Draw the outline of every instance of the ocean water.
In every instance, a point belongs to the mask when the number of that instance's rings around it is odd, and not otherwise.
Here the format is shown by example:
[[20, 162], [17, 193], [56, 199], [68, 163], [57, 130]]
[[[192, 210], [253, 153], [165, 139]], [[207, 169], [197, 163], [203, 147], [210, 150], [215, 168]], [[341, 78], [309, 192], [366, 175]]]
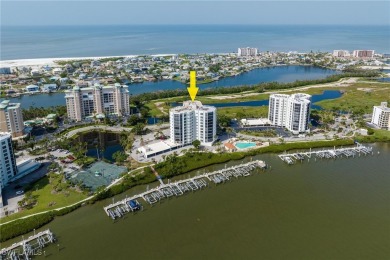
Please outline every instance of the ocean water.
[[147, 54], [182, 53], [213, 53], [236, 52], [238, 47], [257, 47], [261, 51], [331, 51], [335, 49], [373, 49], [380, 53], [390, 53], [390, 33], [389, 26], [324, 26], [294, 25], [288, 26], [280, 25], [132, 25], [124, 25], [120, 26], [28, 26], [24, 27], [14, 26], [1, 26], [0, 60], [35, 58], [70, 57], [101, 56]]

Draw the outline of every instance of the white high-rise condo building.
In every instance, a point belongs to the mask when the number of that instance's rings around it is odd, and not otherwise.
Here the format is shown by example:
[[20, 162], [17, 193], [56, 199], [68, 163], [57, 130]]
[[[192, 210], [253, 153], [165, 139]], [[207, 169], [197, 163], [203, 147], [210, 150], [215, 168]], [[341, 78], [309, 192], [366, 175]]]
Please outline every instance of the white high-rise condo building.
[[24, 132], [23, 133], [24, 128], [22, 112], [21, 110], [20, 103], [12, 103], [11, 104], [9, 100], [5, 100], [0, 103], [0, 131], [3, 132], [7, 132], [11, 133], [12, 137], [18, 137], [23, 136]]
[[238, 55], [239, 57], [244, 56], [257, 56], [258, 52], [258, 49], [257, 48], [253, 48], [248, 47], [244, 48], [238, 48]]
[[80, 121], [87, 117], [97, 115], [109, 115], [126, 116], [130, 114], [128, 86], [117, 83], [112, 86], [103, 86], [99, 84], [95, 84], [93, 87], [81, 88], [76, 86], [71, 90], [65, 91], [65, 95], [68, 117], [76, 121]]
[[185, 101], [182, 106], [180, 106], [170, 109], [170, 136], [172, 144], [187, 145], [196, 140], [200, 141], [202, 145], [211, 146], [216, 139], [216, 127], [217, 121], [216, 112], [216, 108], [212, 106], [205, 106], [199, 101]]
[[0, 157], [0, 189], [1, 189], [8, 184], [10, 179], [11, 179], [18, 174], [17, 170], [16, 163], [13, 151], [11, 138], [11, 134], [2, 132], [0, 132], [0, 150], [1, 148]]
[[268, 118], [273, 126], [285, 127], [294, 134], [297, 134], [310, 131], [309, 125], [310, 109], [311, 102], [310, 100], [311, 96], [307, 94], [299, 93], [290, 95], [282, 94], [274, 94], [270, 95], [269, 102], [269, 107]]
[[387, 106], [387, 102], [381, 102], [381, 105], [379, 106], [375, 106], [373, 107], [373, 111], [371, 123], [382, 129], [386, 129], [390, 130], [390, 108], [388, 107]]
[[277, 126], [284, 127], [286, 123], [285, 124], [286, 119], [287, 103], [288, 99], [290, 96], [286, 94], [271, 94], [269, 100], [269, 105], [268, 118], [271, 122], [271, 124]]
[[374, 56], [375, 51], [373, 50], [354, 50], [353, 53], [353, 57], [360, 58], [373, 58]]

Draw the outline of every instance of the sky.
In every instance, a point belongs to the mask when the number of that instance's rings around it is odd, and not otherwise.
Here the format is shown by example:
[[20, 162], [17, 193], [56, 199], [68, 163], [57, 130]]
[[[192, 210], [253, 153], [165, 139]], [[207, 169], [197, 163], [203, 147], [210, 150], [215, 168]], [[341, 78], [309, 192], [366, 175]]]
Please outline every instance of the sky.
[[2, 26], [17, 25], [109, 25], [121, 24], [126, 25], [153, 24], [277, 24], [332, 25], [336, 24], [349, 25], [390, 25], [390, 1], [266, 1], [187, 1], [130, 1], [75, 1], [71, 0], [65, 1], [54, 0], [48, 1], [38, 1], [0, 0], [1, 17], [0, 21]]

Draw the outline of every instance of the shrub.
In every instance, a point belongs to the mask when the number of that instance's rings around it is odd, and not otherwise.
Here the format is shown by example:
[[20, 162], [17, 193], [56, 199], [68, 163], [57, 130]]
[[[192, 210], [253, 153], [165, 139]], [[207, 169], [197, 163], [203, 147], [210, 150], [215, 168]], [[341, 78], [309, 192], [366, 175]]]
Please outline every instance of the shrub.
[[7, 240], [32, 231], [48, 223], [54, 219], [54, 215], [52, 211], [49, 212], [37, 215], [24, 219], [20, 219], [1, 226], [0, 227], [0, 231], [1, 235], [0, 238], [0, 242], [3, 242]]

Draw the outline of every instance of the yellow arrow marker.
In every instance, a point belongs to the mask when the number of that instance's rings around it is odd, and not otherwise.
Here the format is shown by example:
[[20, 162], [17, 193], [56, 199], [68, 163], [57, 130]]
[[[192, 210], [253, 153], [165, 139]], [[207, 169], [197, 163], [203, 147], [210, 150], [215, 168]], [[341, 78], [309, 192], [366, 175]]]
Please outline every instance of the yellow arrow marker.
[[194, 101], [196, 96], [199, 89], [200, 88], [196, 87], [196, 71], [190, 71], [190, 87], [188, 88], [187, 89], [191, 98], [192, 101]]

